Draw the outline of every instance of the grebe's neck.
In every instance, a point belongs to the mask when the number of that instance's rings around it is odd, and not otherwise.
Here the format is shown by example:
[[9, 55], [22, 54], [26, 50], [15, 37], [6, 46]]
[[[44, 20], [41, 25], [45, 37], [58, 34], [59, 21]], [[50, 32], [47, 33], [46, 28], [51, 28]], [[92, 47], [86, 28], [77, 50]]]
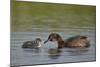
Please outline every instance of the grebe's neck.
[[58, 48], [63, 48], [64, 46], [64, 40], [62, 38], [57, 41], [58, 43]]

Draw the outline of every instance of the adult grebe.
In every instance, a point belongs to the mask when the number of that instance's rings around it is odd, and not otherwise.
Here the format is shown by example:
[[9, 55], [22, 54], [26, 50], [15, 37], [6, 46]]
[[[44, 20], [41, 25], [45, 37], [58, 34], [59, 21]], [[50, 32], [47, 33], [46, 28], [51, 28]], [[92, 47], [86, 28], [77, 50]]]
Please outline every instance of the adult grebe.
[[72, 48], [85, 47], [89, 47], [90, 45], [90, 40], [89, 42], [88, 37], [84, 36], [79, 36], [81, 35], [71, 37], [65, 40], [63, 40], [61, 36], [59, 34], [55, 33], [51, 33], [48, 38], [44, 43], [44, 44], [48, 42], [49, 41], [54, 42], [52, 41], [57, 41], [58, 45], [58, 48], [69, 47], [67, 48]]

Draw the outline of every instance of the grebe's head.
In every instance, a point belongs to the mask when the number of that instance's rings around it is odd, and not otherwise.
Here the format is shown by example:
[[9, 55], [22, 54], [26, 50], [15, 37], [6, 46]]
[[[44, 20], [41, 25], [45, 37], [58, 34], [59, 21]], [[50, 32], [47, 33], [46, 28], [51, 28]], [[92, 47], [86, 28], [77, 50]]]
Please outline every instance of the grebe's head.
[[51, 33], [48, 38], [44, 43], [44, 44], [48, 42], [49, 41], [58, 41], [62, 40], [61, 36], [59, 34], [55, 33]]
[[43, 41], [39, 38], [34, 39], [38, 42], [42, 42]]

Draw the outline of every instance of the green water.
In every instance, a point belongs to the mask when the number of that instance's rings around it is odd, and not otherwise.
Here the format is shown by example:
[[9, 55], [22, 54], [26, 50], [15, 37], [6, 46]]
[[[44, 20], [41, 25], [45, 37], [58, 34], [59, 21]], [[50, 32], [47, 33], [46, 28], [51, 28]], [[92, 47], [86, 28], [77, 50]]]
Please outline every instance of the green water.
[[80, 27], [78, 28], [85, 27], [95, 27], [96, 19], [95, 21], [96, 13], [96, 6], [89, 6], [75, 5], [59, 4], [44, 3], [32, 2], [22, 2], [16, 1], [16, 2], [14, 1], [11, 6], [12, 10], [11, 8], [11, 30], [14, 31], [32, 31], [33, 28], [46, 28], [44, 29], [51, 28], [69, 28]]

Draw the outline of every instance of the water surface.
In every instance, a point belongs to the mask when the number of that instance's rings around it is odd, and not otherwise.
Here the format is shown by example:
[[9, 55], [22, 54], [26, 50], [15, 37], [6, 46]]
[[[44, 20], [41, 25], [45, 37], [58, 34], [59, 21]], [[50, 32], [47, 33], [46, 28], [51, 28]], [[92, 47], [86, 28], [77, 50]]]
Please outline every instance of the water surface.
[[53, 32], [55, 32], [55, 31], [35, 31], [35, 30], [31, 32], [11, 32], [11, 66], [26, 65], [44, 64], [53, 63], [62, 63], [66, 62], [66, 63], [70, 62], [74, 62], [89, 61], [94, 61], [95, 59], [95, 30], [91, 29], [65, 29], [63, 30], [59, 30], [61, 31], [56, 30], [56, 32], [57, 33], [58, 33], [64, 38], [62, 39], [66, 39], [72, 36], [79, 35], [84, 35], [89, 37], [91, 45], [90, 48], [84, 49], [73, 49], [69, 48], [57, 49], [57, 45], [58, 44], [49, 42], [46, 44], [42, 44], [42, 47], [38, 49], [25, 49], [21, 48], [21, 47], [23, 43], [23, 42], [31, 40], [33, 40], [38, 37], [39, 37], [43, 40], [41, 41], [45, 41], [50, 33]]

